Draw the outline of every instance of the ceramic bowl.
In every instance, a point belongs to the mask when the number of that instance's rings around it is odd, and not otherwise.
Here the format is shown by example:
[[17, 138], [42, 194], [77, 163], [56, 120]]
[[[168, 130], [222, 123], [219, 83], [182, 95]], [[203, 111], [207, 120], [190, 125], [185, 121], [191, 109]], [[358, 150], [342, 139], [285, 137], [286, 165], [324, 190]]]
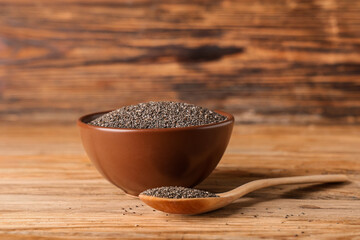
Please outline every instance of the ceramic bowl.
[[232, 115], [221, 111], [214, 111], [227, 117], [227, 120], [219, 123], [197, 126], [178, 128], [152, 129], [127, 129], [100, 127], [87, 124], [90, 121], [110, 111], [108, 111], [89, 114], [81, 117], [77, 122], [84, 148], [88, 156], [101, 174], [109, 181], [129, 194], [136, 195], [145, 190], [151, 188], [163, 186], [177, 186], [192, 187], [198, 184], [206, 178], [215, 168], [219, 162], [228, 144], [234, 123], [234, 119]]

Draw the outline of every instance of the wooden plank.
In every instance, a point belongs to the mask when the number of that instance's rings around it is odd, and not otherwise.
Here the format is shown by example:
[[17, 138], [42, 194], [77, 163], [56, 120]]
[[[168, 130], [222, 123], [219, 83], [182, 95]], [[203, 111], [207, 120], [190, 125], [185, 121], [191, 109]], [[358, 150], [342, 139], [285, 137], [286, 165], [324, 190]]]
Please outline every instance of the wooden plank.
[[84, 154], [75, 126], [51, 125], [44, 126], [0, 125], [0, 136], [0, 238], [14, 240], [55, 239], [162, 239], [286, 239], [299, 237], [317, 239], [356, 239], [360, 234], [360, 194], [358, 190], [360, 182], [360, 163], [359, 158], [360, 126], [288, 126], [240, 125], [236, 126], [229, 146], [220, 164], [208, 179], [197, 187], [215, 192], [226, 191], [246, 182], [260, 178], [331, 173], [343, 173], [349, 175], [353, 182], [349, 184], [303, 185], [273, 187], [257, 191], [220, 210], [197, 216], [168, 215], [151, 209], [141, 203], [138, 199], [128, 196], [102, 178]]
[[135, 0], [124, 2], [92, 0], [58, 0], [48, 1], [0, 0], [0, 119], [5, 122], [22, 121], [70, 123], [82, 114], [150, 100], [177, 100], [195, 103], [211, 108], [223, 109], [234, 114], [239, 123], [317, 123], [326, 124], [341, 123], [352, 124], [360, 122], [360, 2], [351, 0], [291, 1], [246, 0], [242, 1], [163, 1]]

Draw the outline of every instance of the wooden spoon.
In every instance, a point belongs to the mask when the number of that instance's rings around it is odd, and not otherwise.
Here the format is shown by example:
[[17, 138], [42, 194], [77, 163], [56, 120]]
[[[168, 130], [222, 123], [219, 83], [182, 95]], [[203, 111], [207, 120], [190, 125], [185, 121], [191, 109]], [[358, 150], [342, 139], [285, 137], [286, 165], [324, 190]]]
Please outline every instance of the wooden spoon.
[[217, 194], [219, 197], [174, 199], [157, 197], [140, 194], [139, 197], [142, 201], [153, 208], [167, 213], [184, 214], [198, 214], [207, 212], [221, 208], [231, 203], [237, 199], [249, 193], [262, 188], [279, 185], [293, 184], [312, 183], [344, 182], [349, 181], [348, 177], [345, 175], [314, 175], [312, 176], [288, 177], [264, 179], [252, 181], [227, 192]]

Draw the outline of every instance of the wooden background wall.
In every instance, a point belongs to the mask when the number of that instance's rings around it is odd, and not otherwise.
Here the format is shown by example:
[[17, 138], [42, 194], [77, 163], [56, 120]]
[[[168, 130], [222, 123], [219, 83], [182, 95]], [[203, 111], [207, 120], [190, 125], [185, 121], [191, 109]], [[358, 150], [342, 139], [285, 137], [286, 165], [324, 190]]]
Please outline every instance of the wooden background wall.
[[0, 0], [0, 121], [23, 121], [71, 123], [81, 114], [149, 100], [179, 100], [228, 111], [234, 114], [239, 123], [275, 123], [360, 124], [360, 0], [185, 0], [178, 1], [132, 0], [123, 1], [111, 0]]

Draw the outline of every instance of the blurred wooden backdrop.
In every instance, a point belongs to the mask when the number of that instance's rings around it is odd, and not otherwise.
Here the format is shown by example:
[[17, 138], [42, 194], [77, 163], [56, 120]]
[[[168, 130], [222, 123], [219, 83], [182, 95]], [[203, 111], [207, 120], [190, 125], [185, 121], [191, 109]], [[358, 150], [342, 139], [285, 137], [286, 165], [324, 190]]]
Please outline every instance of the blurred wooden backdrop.
[[238, 122], [247, 123], [275, 123], [360, 124], [360, 1], [354, 0], [202, 0], [161, 1], [149, 0], [130, 0], [124, 1], [106, 0], [0, 0], [0, 122], [25, 121], [67, 123], [73, 123], [80, 114], [119, 107], [123, 105], [152, 100], [180, 100], [234, 113]]

